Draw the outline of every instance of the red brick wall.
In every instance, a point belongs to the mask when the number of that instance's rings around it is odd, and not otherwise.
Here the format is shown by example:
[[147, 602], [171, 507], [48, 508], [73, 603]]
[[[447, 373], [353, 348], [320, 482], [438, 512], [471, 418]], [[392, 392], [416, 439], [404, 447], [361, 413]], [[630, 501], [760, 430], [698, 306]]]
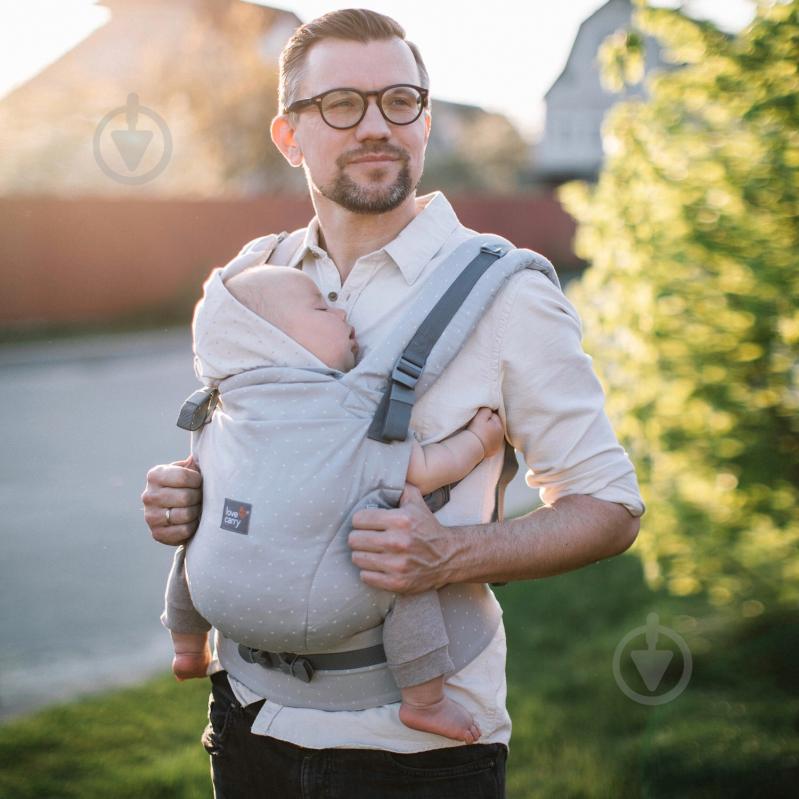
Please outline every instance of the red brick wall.
[[[266, 233], [303, 227], [313, 214], [310, 202], [302, 198], [269, 196], [249, 199], [219, 200], [141, 200], [26, 198], [0, 198], [0, 326], [9, 327], [34, 323], [76, 323], [113, 320], [164, 307], [184, 295], [198, 296], [200, 284], [211, 268], [229, 260], [247, 240]], [[552, 197], [455, 197], [451, 199], [464, 224], [475, 229], [497, 233], [522, 246], [538, 250], [555, 262], [556, 266], [575, 264], [571, 246], [574, 224]]]

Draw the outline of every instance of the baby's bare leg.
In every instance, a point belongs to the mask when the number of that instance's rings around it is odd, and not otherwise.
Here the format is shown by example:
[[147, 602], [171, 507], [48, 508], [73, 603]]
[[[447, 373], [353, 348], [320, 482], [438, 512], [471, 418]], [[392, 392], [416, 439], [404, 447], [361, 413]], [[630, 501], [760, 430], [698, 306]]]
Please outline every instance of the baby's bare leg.
[[389, 669], [401, 692], [402, 702], [399, 711], [400, 720], [408, 727], [441, 735], [469, 743], [479, 738], [480, 733], [471, 714], [467, 710], [444, 694], [444, 676], [456, 670], [448, 651], [448, 639], [437, 591], [429, 591], [414, 595], [402, 594], [398, 595], [385, 619], [383, 629], [383, 642]]
[[445, 679], [441, 676], [421, 684], [401, 689], [402, 701], [399, 711], [400, 720], [408, 727], [422, 731], [434, 733], [450, 738], [463, 741], [468, 744], [477, 742], [481, 734], [480, 730], [471, 713], [458, 703], [446, 696], [443, 689]]
[[207, 676], [207, 669], [211, 661], [211, 654], [206, 633], [198, 634], [177, 633], [170, 630], [175, 654], [173, 661], [172, 669], [178, 681]]

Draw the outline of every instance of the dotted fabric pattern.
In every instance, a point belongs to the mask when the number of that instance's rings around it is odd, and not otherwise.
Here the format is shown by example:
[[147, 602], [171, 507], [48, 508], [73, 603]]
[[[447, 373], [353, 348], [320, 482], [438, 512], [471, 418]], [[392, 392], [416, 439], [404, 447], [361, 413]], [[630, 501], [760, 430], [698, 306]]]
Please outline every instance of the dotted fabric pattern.
[[[194, 320], [196, 370], [203, 381], [219, 387], [220, 403], [211, 422], [193, 436], [193, 448], [204, 474], [204, 501], [201, 525], [187, 550], [186, 565], [192, 598], [198, 611], [219, 631], [218, 645], [221, 664], [246, 686], [280, 704], [333, 710], [371, 707], [401, 698], [385, 664], [351, 671], [319, 671], [309, 684], [278, 671], [243, 662], [238, 653], [238, 643], [261, 649], [306, 653], [351, 650], [381, 642], [383, 622], [395, 596], [362, 584], [347, 542], [353, 513], [364, 506], [395, 507], [404, 486], [412, 440], [383, 444], [365, 436], [392, 367], [415, 330], [461, 270], [486, 242], [510, 245], [494, 236], [470, 239], [427, 280], [421, 301], [414, 303], [394, 333], [347, 374], [332, 370], [267, 322], [233, 302], [222, 281], [263, 260], [268, 247], [242, 254], [209, 278]], [[421, 395], [450, 362], [506, 280], [521, 268], [537, 268], [558, 283], [550, 263], [531, 251], [513, 250], [487, 270], [434, 348], [416, 394]], [[481, 652], [495, 632], [502, 610], [485, 584], [450, 585], [438, 592], [452, 659], [457, 671]], [[252, 506], [246, 536], [221, 527], [226, 501]]]

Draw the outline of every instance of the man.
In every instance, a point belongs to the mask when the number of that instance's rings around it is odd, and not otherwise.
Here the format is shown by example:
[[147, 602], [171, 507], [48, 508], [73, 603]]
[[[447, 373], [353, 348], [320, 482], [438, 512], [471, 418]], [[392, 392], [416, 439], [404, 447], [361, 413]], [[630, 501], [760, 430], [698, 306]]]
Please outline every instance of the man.
[[[524, 270], [508, 282], [459, 354], [413, 409], [412, 425], [423, 441], [438, 440], [464, 424], [480, 406], [497, 408], [511, 443], [526, 455], [529, 485], [540, 488], [545, 507], [512, 522], [478, 523], [490, 518], [499, 463], [489, 458], [454, 489], [450, 503], [433, 517], [416, 489], [407, 487], [398, 510], [364, 510], [355, 515], [349, 543], [364, 583], [390, 591], [414, 593], [455, 583], [479, 583], [534, 579], [568, 571], [624, 551], [634, 541], [643, 509], [631, 463], [617, 442], [602, 409], [603, 395], [580, 344], [579, 319], [564, 296], [536, 271]], [[290, 236], [287, 263], [307, 271], [333, 305], [345, 309], [363, 350], [379, 342], [436, 267], [472, 233], [461, 226], [443, 195], [416, 196], [432, 120], [427, 100], [428, 77], [420, 55], [396, 22], [371, 11], [335, 11], [299, 28], [281, 54], [280, 113], [272, 123], [272, 139], [289, 163], [305, 170], [316, 214], [306, 230]], [[511, 727], [505, 704], [505, 639], [502, 624], [486, 649], [446, 683], [449, 690], [474, 713], [483, 734], [478, 743], [466, 745], [402, 726], [392, 705], [356, 711], [327, 711], [279, 706], [218, 671], [215, 675], [206, 741], [218, 797], [273, 795], [326, 797], [503, 796], [506, 753]], [[193, 535], [201, 505], [201, 477], [188, 459], [150, 470], [144, 495], [145, 517], [155, 539], [174, 546]], [[417, 111], [406, 113], [409, 91]], [[398, 99], [391, 87], [404, 86]]]

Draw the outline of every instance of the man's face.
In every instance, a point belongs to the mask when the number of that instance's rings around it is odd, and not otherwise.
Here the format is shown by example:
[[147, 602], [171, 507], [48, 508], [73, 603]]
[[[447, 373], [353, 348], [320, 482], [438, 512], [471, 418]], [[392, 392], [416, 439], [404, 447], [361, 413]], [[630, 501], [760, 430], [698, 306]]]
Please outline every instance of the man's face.
[[[413, 123], [400, 127], [385, 120], [372, 96], [364, 117], [356, 127], [346, 130], [331, 129], [322, 119], [318, 109], [310, 108], [300, 113], [294, 135], [298, 158], [296, 162], [304, 165], [311, 190], [354, 213], [384, 213], [397, 207], [414, 192], [422, 174], [425, 149], [429, 133], [429, 115], [425, 112]], [[418, 69], [410, 49], [401, 39], [393, 39], [363, 43], [328, 38], [313, 46], [307, 55], [299, 99], [310, 97], [333, 88], [353, 88], [365, 91], [379, 90], [394, 84], [420, 85]]]

